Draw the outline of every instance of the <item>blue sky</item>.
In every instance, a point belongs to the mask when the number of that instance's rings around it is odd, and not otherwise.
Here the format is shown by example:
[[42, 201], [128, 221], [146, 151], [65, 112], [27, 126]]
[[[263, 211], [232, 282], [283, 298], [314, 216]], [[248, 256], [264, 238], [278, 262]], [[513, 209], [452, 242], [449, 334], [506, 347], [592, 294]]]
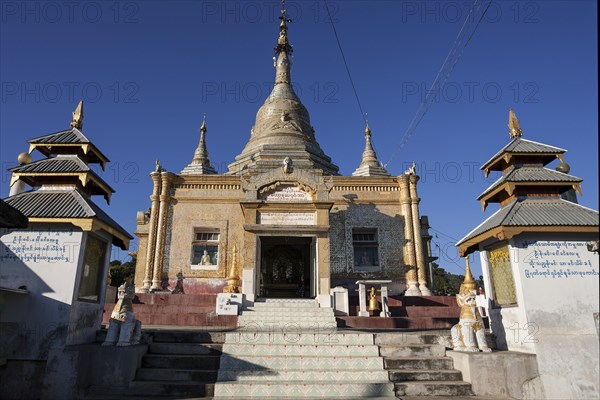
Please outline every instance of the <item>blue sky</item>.
[[[80, 98], [86, 100], [84, 132], [112, 161], [102, 176], [118, 191], [105, 209], [130, 232], [134, 232], [136, 211], [148, 208], [151, 183], [148, 175], [157, 157], [168, 171], [179, 172], [192, 158], [203, 113], [207, 114], [209, 152], [213, 165], [222, 172], [246, 144], [256, 112], [269, 92], [274, 76], [272, 57], [277, 34], [279, 1], [113, 1], [69, 2], [1, 0], [0, 5], [0, 161], [2, 169], [1, 196], [7, 197], [10, 174], [5, 170], [15, 165], [17, 153], [27, 150], [26, 140], [69, 127], [71, 112]], [[409, 140], [388, 164], [389, 173], [400, 174], [416, 161], [422, 213], [429, 216], [433, 229], [435, 253], [441, 255], [440, 266], [460, 274], [463, 265], [452, 245], [497, 209], [493, 203], [484, 214], [475, 199], [497, 176], [484, 179], [478, 167], [509, 141], [507, 123], [508, 109], [512, 107], [520, 118], [525, 138], [568, 149], [566, 160], [571, 166], [571, 173], [584, 179], [581, 204], [598, 210], [598, 154], [597, 5], [595, 1], [494, 1], [442, 90]], [[363, 109], [367, 112], [378, 157], [385, 163], [392, 156], [455, 39], [471, 5], [461, 1], [328, 1]], [[347, 176], [358, 166], [364, 143], [364, 125], [322, 0], [288, 1], [290, 24], [289, 37], [296, 50], [292, 74], [296, 89], [310, 113], [319, 144]]]

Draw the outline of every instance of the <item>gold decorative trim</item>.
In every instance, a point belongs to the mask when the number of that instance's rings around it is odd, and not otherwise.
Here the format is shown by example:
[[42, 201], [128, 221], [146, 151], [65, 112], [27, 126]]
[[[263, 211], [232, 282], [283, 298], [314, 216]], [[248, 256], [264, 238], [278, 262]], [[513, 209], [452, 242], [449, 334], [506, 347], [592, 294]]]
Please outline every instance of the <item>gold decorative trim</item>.
[[228, 184], [206, 183], [179, 183], [172, 186], [176, 189], [190, 189], [213, 190], [241, 190], [241, 184]]
[[381, 192], [395, 192], [399, 191], [398, 186], [378, 186], [356, 185], [341, 185], [339, 186], [335, 186], [331, 189], [334, 191], [340, 191], [351, 192], [360, 191]]

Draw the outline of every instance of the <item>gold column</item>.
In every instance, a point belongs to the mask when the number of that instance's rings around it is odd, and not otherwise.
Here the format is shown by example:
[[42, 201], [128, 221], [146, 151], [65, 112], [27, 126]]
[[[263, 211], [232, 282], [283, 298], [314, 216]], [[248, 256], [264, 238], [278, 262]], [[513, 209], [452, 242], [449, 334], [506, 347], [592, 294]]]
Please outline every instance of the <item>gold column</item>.
[[417, 184], [419, 177], [415, 175], [410, 175], [410, 191], [412, 214], [414, 240], [414, 244], [416, 256], [417, 271], [419, 287], [422, 296], [431, 296], [432, 294], [427, 285], [427, 278], [422, 241], [419, 212], [419, 205], [420, 199], [417, 194]]
[[140, 291], [146, 293], [150, 291], [152, 280], [154, 264], [154, 253], [156, 238], [156, 228], [158, 217], [158, 204], [161, 187], [160, 172], [155, 172], [150, 173], [153, 183], [153, 191], [150, 197], [151, 203], [148, 237], [147, 241], [145, 263], [145, 277], [143, 281], [143, 285]]
[[168, 172], [161, 172], [161, 178], [162, 180], [159, 211], [157, 224], [156, 243], [154, 251], [154, 270], [151, 290], [162, 290], [162, 282], [163, 264], [164, 248], [166, 232], [166, 226], [168, 210], [170, 199], [169, 190], [170, 176]]
[[419, 296], [421, 293], [418, 287], [418, 283], [416, 269], [416, 262], [414, 242], [413, 225], [409, 181], [409, 175], [402, 175], [398, 177], [400, 189], [400, 202], [404, 219], [404, 231], [405, 241], [404, 248], [405, 262], [409, 269], [406, 273], [406, 278], [407, 288], [405, 292], [405, 296]]

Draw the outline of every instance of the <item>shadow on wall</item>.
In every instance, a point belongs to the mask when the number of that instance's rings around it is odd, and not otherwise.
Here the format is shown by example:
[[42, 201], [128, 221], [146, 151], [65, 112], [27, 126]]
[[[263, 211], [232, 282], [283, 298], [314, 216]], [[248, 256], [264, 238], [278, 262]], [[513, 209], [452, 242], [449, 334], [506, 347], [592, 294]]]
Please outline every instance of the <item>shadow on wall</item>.
[[6, 365], [0, 369], [0, 398], [5, 399], [39, 398], [41, 393], [44, 374], [48, 353], [53, 349], [63, 347], [67, 337], [70, 308], [68, 304], [46, 297], [43, 293], [53, 293], [52, 289], [16, 255], [4, 243], [0, 243], [0, 260], [2, 267], [0, 273], [0, 287], [12, 289], [27, 289], [27, 294], [0, 292], [0, 358], [6, 359]]

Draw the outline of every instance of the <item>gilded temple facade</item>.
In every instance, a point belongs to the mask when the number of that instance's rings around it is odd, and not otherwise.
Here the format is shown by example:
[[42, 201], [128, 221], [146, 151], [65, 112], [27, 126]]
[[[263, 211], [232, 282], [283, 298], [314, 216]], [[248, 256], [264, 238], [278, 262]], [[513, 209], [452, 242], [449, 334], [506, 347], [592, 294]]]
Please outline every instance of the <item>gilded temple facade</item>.
[[291, 82], [292, 48], [288, 41], [287, 20], [283, 9], [275, 56], [276, 77], [272, 91], [258, 112], [247, 143], [224, 174], [218, 174], [210, 163], [207, 147], [207, 124], [203, 122], [200, 131], [200, 142], [191, 162], [179, 173], [164, 171], [157, 161], [156, 170], [150, 174], [153, 184], [150, 210], [138, 213], [136, 234], [139, 239], [135, 284], [140, 293], [174, 289], [178, 274], [183, 275], [185, 293], [222, 292], [230, 277], [238, 277], [239, 289], [250, 303], [258, 298], [281, 297], [316, 298], [322, 305], [329, 306], [330, 288], [342, 285], [352, 290], [357, 279], [392, 279], [391, 292], [409, 295], [430, 295], [426, 272], [431, 261], [426, 219], [420, 217], [417, 189], [418, 178], [413, 167], [401, 176], [391, 176], [380, 163], [371, 143], [371, 129], [365, 127], [365, 147], [360, 164], [352, 176], [340, 176], [339, 169], [318, 145], [308, 111], [294, 92]]

